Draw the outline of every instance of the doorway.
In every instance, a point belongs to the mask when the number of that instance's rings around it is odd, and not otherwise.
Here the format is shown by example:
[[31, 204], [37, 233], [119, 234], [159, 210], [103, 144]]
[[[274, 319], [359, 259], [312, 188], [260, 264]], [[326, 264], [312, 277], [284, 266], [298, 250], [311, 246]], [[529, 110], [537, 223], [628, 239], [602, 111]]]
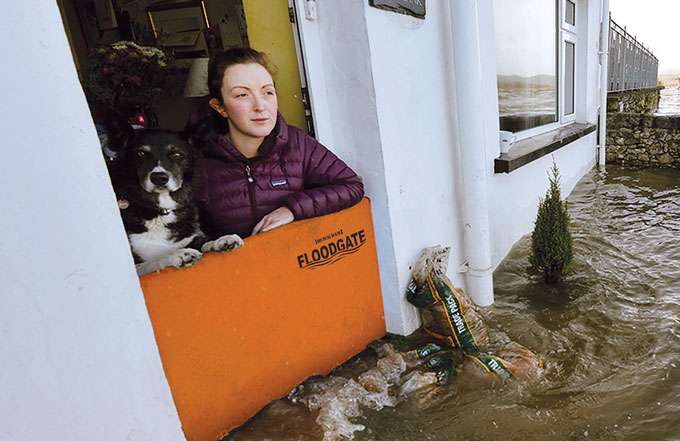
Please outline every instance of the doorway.
[[[288, 124], [301, 128], [314, 137], [314, 127], [306, 83], [302, 55], [296, 40], [295, 13], [286, 0], [204, 0], [182, 1], [134, 0], [57, 0], [74, 60], [81, 82], [87, 79], [92, 65], [91, 54], [95, 48], [122, 40], [133, 41], [142, 46], [158, 47], [172, 52], [175, 58], [172, 63], [189, 68], [193, 60], [208, 57], [212, 51], [232, 47], [250, 47], [268, 54], [278, 71], [275, 79], [280, 111]], [[186, 89], [181, 85], [184, 92], [179, 91], [173, 96], [164, 96], [155, 110], [159, 126], [180, 131], [186, 122], [191, 108], [201, 97], [187, 96]], [[191, 34], [192, 39], [173, 46], [163, 28], [170, 28], [174, 33]], [[100, 118], [91, 106], [95, 122]]]

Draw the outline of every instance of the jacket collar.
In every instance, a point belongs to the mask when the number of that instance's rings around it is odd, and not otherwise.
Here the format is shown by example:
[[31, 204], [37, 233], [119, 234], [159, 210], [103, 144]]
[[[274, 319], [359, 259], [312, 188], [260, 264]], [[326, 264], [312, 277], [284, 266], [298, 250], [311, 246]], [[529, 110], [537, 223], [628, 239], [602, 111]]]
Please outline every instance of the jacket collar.
[[280, 112], [277, 111], [277, 121], [270, 134], [266, 136], [258, 150], [258, 156], [254, 158], [247, 158], [225, 137], [216, 132], [213, 132], [214, 138], [214, 142], [210, 150], [209, 154], [218, 158], [233, 161], [237, 161], [247, 163], [262, 157], [268, 156], [275, 152], [279, 151], [289, 140], [288, 126]]

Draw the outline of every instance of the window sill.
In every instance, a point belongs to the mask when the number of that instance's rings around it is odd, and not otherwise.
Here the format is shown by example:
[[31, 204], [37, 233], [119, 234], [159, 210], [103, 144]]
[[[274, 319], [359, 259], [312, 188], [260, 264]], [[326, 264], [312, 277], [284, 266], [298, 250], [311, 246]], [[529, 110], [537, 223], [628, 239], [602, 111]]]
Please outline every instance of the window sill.
[[549, 154], [554, 151], [565, 146], [574, 141], [596, 130], [596, 125], [588, 123], [572, 123], [544, 133], [524, 139], [515, 143], [508, 153], [502, 154], [494, 160], [494, 173], [509, 173], [531, 162]]

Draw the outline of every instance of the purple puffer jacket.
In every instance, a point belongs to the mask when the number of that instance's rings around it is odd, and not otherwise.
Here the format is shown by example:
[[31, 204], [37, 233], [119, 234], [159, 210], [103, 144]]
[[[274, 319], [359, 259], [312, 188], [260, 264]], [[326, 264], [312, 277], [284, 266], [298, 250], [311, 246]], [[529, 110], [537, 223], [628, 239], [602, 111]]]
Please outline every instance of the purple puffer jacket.
[[276, 125], [260, 146], [257, 157], [249, 159], [244, 156], [223, 136], [212, 132], [207, 143], [205, 155], [200, 161], [202, 176], [196, 199], [200, 210], [204, 230], [210, 237], [217, 237], [227, 234], [237, 234], [242, 237], [249, 236], [253, 228], [265, 215], [282, 206], [288, 207], [293, 213], [296, 220], [324, 215], [352, 206], [360, 201], [364, 195], [363, 185], [356, 173], [332, 153], [302, 130], [287, 125], [279, 112]]

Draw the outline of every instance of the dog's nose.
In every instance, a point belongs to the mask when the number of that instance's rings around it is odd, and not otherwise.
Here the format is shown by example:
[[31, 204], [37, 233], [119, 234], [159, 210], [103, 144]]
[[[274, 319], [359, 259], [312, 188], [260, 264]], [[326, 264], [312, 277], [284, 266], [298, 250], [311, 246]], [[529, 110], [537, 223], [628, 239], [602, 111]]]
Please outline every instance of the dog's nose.
[[161, 172], [155, 172], [151, 173], [150, 178], [151, 182], [156, 185], [163, 185], [167, 184], [169, 180], [169, 176], [165, 173]]

